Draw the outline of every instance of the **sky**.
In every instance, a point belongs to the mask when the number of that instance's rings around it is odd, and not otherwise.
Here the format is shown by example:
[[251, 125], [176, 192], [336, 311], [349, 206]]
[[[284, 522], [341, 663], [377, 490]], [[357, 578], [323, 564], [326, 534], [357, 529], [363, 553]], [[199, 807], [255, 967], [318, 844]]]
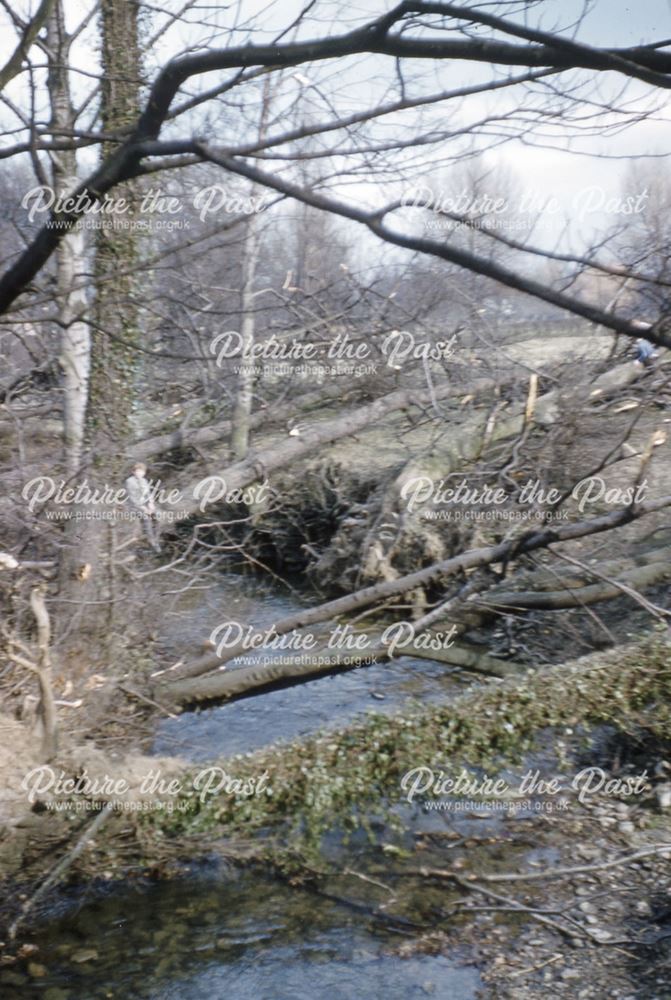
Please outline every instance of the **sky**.
[[[607, 136], [582, 136], [569, 141], [567, 132], [559, 130], [550, 138], [507, 142], [484, 156], [483, 169], [501, 168], [516, 178], [516, 186], [537, 207], [553, 197], [553, 211], [544, 210], [533, 237], [547, 246], [578, 247], [589, 245], [595, 234], [614, 222], [626, 222], [618, 201], [633, 156], [642, 164], [658, 161], [664, 170], [671, 150], [671, 91], [655, 94], [656, 114], [623, 131], [614, 127]], [[248, 40], [250, 24], [257, 25], [251, 40], [264, 42], [291, 23], [305, 5], [303, 0], [242, 0], [241, 4], [197, 5], [197, 17], [209, 19], [211, 27], [183, 24], [172, 27], [151, 50], [146, 61], [150, 79], [169, 57], [190, 46], [225, 45]], [[641, 0], [636, 5], [626, 0], [593, 0], [578, 33], [579, 39], [589, 44], [627, 46], [671, 36], [671, 0]], [[377, 55], [342, 63], [320, 66], [310, 73], [321, 87], [304, 86], [301, 98], [306, 115], [326, 115], [324, 89], [333, 93], [339, 110], [354, 111], [383, 93], [382, 77], [389, 83], [389, 61]], [[388, 9], [394, 3], [365, 0], [344, 4], [337, 0], [317, 0], [301, 33], [303, 37], [340, 33]], [[455, 128], [483, 116], [512, 109], [511, 91], [471, 99], [463, 107], [445, 106], [426, 119], [428, 128], [435, 122], [454, 121]], [[467, 84], [491, 77], [491, 69], [465, 62], [436, 66], [418, 61], [412, 66], [428, 91], [442, 84]], [[529, 13], [529, 22], [550, 30], [562, 27], [567, 35], [584, 6], [583, 0], [540, 0]], [[445, 168], [441, 158], [456, 142], [447, 148], [433, 148], [411, 166], [416, 183], [439, 182], [438, 192], [452, 193], [459, 176], [457, 168]], [[75, 48], [78, 93], [84, 94], [91, 86], [90, 73], [96, 70], [97, 39], [93, 25]], [[347, 197], [366, 204], [404, 193], [403, 184], [368, 182], [364, 173], [344, 188]], [[622, 78], [607, 74], [603, 76], [596, 96], [607, 102], [621, 87]], [[65, 0], [69, 23], [77, 23], [90, 8], [90, 0]], [[626, 98], [638, 100], [641, 109], [651, 106], [646, 86], [633, 81]], [[0, 59], [11, 51], [11, 32], [0, 30]], [[168, 0], [161, 6], [164, 11], [180, 9], [182, 0]], [[10, 95], [25, 106], [27, 94], [18, 87]], [[19, 10], [34, 9], [38, 0], [20, 0]], [[210, 87], [220, 77], [210, 73], [199, 85]], [[632, 190], [645, 205], [645, 183]], [[284, 85], [298, 92], [303, 85], [292, 79]], [[497, 197], [495, 182], [490, 196]]]
[[[549, 141], [508, 142], [485, 157], [484, 170], [498, 165], [514, 176], [528, 204], [543, 205], [550, 195], [554, 200], [553, 211], [544, 211], [533, 236], [541, 245], [580, 249], [588, 246], [605, 227], [626, 223], [621, 196], [633, 155], [642, 166], [658, 160], [663, 164], [671, 151], [671, 92], [654, 95], [658, 114], [621, 132], [615, 128], [605, 137], [582, 137], [568, 142], [565, 134], [558, 133]], [[577, 33], [578, 40], [595, 45], [629, 46], [671, 37], [671, 0], [641, 0], [636, 4], [623, 0], [592, 0]], [[316, 68], [314, 76], [330, 75], [329, 86], [337, 89], [341, 107], [353, 112], [377, 93], [382, 75], [388, 78], [388, 61], [375, 55], [348, 64]], [[393, 0], [383, 4], [376, 0], [362, 0], [349, 4], [328, 1], [315, 4], [300, 37], [312, 37], [349, 30], [395, 5]], [[575, 23], [585, 9], [584, 0], [540, 0], [529, 15], [530, 23], [571, 35]], [[304, 7], [302, 0], [283, 0], [271, 5], [259, 0], [242, 0], [242, 23], [257, 16], [271, 33], [288, 25]], [[462, 85], [492, 78], [490, 68], [462, 62], [433, 71], [433, 66], [418, 62], [413, 68], [425, 77], [426, 89], [439, 89], [438, 84], [451, 83]], [[511, 96], [502, 91], [500, 97], [471, 98], [462, 110], [446, 106], [436, 113], [439, 120], [454, 113], [455, 125], [511, 108]], [[365, 205], [379, 202], [404, 191], [404, 186], [377, 186], [359, 179], [345, 188], [346, 195]], [[424, 170], [419, 170], [417, 180], [442, 178], [436, 190], [450, 192], [458, 182], [459, 171], [443, 170], [439, 162], [444, 150], [436, 149], [435, 163], [427, 162]], [[622, 78], [609, 73], [602, 78], [597, 96], [606, 101], [621, 90]], [[640, 109], [651, 107], [646, 86], [633, 81], [628, 88], [627, 99], [637, 99]], [[305, 108], [314, 115], [324, 114], [324, 106], [308, 86], [303, 97]], [[638, 196], [638, 206], [650, 206], [645, 184], [630, 183], [629, 193]], [[264, 41], [269, 35], [255, 33], [253, 41]]]

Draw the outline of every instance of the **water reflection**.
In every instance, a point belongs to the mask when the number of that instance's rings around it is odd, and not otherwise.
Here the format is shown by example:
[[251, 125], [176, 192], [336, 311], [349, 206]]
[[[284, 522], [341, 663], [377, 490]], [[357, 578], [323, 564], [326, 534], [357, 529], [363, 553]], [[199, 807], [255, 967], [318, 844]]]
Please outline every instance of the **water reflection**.
[[[270, 692], [258, 697], [161, 721], [157, 730], [154, 753], [177, 754], [193, 760], [203, 760], [254, 750], [279, 740], [291, 740], [322, 728], [343, 726], [365, 711], [392, 712], [414, 699], [423, 701], [443, 700], [448, 693], [462, 690], [461, 674], [442, 664], [408, 657], [388, 664], [373, 666], [331, 677], [324, 677], [296, 687]], [[252, 624], [262, 629], [301, 608], [298, 598], [273, 592], [241, 577], [226, 576], [214, 590], [208, 591], [206, 603], [190, 594], [177, 609], [167, 636], [179, 655], [193, 655], [194, 649], [220, 621], [233, 620]], [[241, 658], [231, 663], [232, 667], [245, 661]]]
[[330, 901], [309, 895], [252, 874], [237, 876], [197, 871], [187, 879], [117, 891], [88, 902], [72, 899], [67, 911], [36, 934], [40, 942], [39, 963], [46, 975], [30, 976], [26, 970], [0, 972], [0, 994], [4, 997], [42, 997], [46, 1000], [97, 1000], [102, 997], [129, 1000], [199, 1000], [224, 997], [236, 1000], [312, 1000], [320, 996], [350, 1000], [365, 998], [471, 1000], [480, 979], [474, 966], [461, 965], [442, 956], [399, 957], [390, 953], [399, 936]]

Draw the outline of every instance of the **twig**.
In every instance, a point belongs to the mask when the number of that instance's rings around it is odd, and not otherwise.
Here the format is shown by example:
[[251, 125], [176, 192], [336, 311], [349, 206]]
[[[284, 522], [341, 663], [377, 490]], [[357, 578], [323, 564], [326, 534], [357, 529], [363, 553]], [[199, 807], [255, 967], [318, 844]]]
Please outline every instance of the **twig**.
[[[584, 865], [572, 867], [551, 869], [541, 872], [482, 874], [466, 876], [466, 880], [479, 881], [491, 883], [519, 881], [541, 881], [547, 879], [569, 877], [576, 875], [625, 866], [644, 857], [671, 851], [671, 843], [663, 843], [639, 850], [629, 855], [592, 865]], [[463, 877], [447, 869], [433, 869], [423, 868], [414, 873], [429, 877], [434, 877], [454, 879]]]
[[179, 718], [179, 716], [157, 702], [146, 696], [120, 683], [118, 688], [128, 695], [148, 704], [158, 709], [164, 713], [169, 717], [173, 719]]
[[639, 604], [654, 617], [666, 625], [670, 624], [664, 619], [671, 616], [671, 612], [659, 607], [646, 599], [643, 595], [632, 587], [602, 573], [597, 569], [566, 554], [560, 553], [550, 546], [550, 551], [564, 561], [577, 566], [597, 578], [608, 583], [630, 597]]
[[15, 940], [18, 929], [25, 919], [28, 913], [45, 894], [48, 890], [72, 864], [81, 853], [86, 845], [109, 817], [113, 811], [113, 807], [107, 804], [98, 814], [85, 831], [71, 850], [65, 855], [35, 892], [23, 905], [20, 913], [9, 927], [8, 935], [10, 940]]

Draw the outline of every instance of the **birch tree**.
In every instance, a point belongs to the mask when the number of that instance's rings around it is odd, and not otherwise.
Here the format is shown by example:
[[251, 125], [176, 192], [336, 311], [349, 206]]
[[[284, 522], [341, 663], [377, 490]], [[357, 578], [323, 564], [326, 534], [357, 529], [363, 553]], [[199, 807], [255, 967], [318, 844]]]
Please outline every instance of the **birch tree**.
[[[91, 339], [87, 317], [86, 272], [88, 266], [83, 226], [72, 228], [57, 249], [57, 278], [59, 313], [61, 332], [60, 362], [63, 373], [63, 421], [64, 463], [68, 476], [73, 476], [81, 469], [85, 432], [85, 419], [88, 397]], [[51, 127], [54, 133], [72, 133], [75, 129], [75, 110], [72, 102], [69, 64], [72, 39], [66, 30], [63, 0], [54, 0], [48, 19], [46, 44], [49, 62], [48, 76], [51, 107]], [[65, 197], [78, 186], [76, 150], [71, 147], [51, 153], [53, 187], [56, 197]]]

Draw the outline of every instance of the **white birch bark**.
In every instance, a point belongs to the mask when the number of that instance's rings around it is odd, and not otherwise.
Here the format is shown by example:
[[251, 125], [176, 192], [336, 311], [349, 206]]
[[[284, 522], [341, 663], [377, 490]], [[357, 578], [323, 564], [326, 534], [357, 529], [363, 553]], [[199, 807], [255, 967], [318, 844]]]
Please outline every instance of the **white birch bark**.
[[[57, 253], [57, 284], [61, 337], [59, 361], [63, 372], [63, 432], [64, 462], [69, 475], [74, 475], [81, 466], [90, 369], [91, 338], [89, 326], [85, 318], [88, 306], [84, 277], [86, 270], [85, 230], [76, 227], [61, 241]], [[49, 82], [52, 127], [60, 132], [74, 128], [74, 110], [72, 105], [68, 70], [70, 41], [65, 29], [63, 3], [56, 0], [47, 22], [47, 43], [50, 55]], [[56, 196], [65, 195], [77, 186], [77, 166], [75, 150], [61, 150], [52, 155], [52, 179]]]

